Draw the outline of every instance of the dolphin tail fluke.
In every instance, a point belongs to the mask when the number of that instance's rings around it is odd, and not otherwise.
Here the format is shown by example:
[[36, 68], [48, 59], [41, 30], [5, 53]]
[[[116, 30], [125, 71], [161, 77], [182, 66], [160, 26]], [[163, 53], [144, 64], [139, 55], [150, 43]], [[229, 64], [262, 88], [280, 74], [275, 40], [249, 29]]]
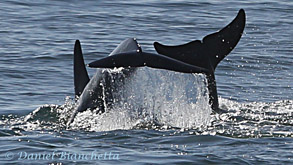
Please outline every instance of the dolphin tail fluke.
[[215, 33], [205, 36], [202, 41], [198, 40], [193, 41], [186, 44], [175, 46], [168, 46], [155, 42], [154, 45], [155, 48], [158, 53], [166, 56], [197, 66], [204, 67], [212, 71], [214, 71], [219, 62], [225, 58], [233, 49], [237, 44], [241, 37], [245, 26], [245, 13], [243, 9], [240, 9], [237, 15], [233, 21], [225, 27], [219, 31]]
[[87, 71], [85, 67], [82, 51], [81, 47], [80, 42], [79, 40], [76, 40], [74, 48], [74, 80], [75, 92], [75, 96], [79, 97], [83, 91], [85, 87], [89, 81], [89, 77]]
[[156, 54], [147, 53], [141, 52], [131, 52], [127, 53], [124, 53], [112, 55], [99, 60], [93, 62], [88, 65], [89, 67], [98, 68], [104, 68], [125, 67], [125, 68], [132, 67], [142, 67], [146, 66], [159, 69], [164, 69], [178, 72], [187, 73], [206, 73], [210, 72], [207, 69], [195, 66], [164, 56]]

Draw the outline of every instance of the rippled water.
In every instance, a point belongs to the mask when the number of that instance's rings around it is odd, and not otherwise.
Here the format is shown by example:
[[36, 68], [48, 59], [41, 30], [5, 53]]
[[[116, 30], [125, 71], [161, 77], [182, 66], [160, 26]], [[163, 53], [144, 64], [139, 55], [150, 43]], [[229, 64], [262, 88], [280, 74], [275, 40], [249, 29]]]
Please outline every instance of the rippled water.
[[[156, 1], [67, 1], [19, 1], [5, 0], [0, 2], [0, 34], [1, 38], [0, 47], [0, 145], [0, 164], [46, 164], [50, 163], [77, 164], [112, 164], [116, 163], [131, 164], [287, 164], [293, 163], [293, 114], [293, 83], [292, 52], [293, 48], [292, 29], [293, 3], [289, 0], [280, 2], [272, 0], [256, 2], [250, 1], [243, 2], [223, 1]], [[224, 114], [212, 114], [208, 103], [205, 76], [178, 73], [146, 68], [139, 69], [132, 80], [118, 95], [122, 101], [116, 103], [114, 108], [103, 114], [97, 114], [91, 111], [86, 111], [78, 115], [74, 123], [68, 129], [65, 125], [66, 118], [74, 109], [73, 90], [72, 52], [75, 39], [81, 40], [86, 63], [108, 55], [123, 39], [136, 36], [144, 51], [155, 52], [152, 43], [156, 41], [169, 45], [180, 44], [199, 39], [224, 27], [235, 17], [240, 8], [246, 9], [247, 21], [244, 35], [234, 50], [218, 66], [216, 72], [220, 107], [229, 110]], [[96, 69], [88, 69], [91, 76]], [[35, 156], [41, 153], [49, 158]]]

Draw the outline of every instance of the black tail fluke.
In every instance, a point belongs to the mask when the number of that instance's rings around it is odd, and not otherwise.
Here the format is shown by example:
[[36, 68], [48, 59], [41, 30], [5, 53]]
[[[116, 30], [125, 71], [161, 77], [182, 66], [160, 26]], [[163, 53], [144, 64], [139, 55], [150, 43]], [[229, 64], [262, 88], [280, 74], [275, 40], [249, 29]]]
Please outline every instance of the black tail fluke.
[[218, 32], [205, 36], [202, 41], [198, 40], [193, 41], [186, 44], [175, 46], [166, 46], [161, 44], [157, 42], [153, 43], [155, 48], [158, 53], [193, 65], [206, 68], [210, 70], [214, 71], [219, 62], [225, 58], [233, 49], [237, 44], [241, 37], [245, 26], [245, 13], [243, 9], [240, 9], [235, 19], [229, 24]]
[[79, 40], [76, 40], [74, 48], [74, 80], [75, 92], [75, 96], [79, 97], [83, 91], [85, 87], [89, 81], [89, 77], [87, 71], [85, 67], [82, 51], [81, 46]]
[[147, 53], [141, 52], [133, 52], [131, 53], [124, 53], [113, 55], [107, 57], [93, 62], [89, 64], [89, 67], [98, 68], [104, 68], [125, 67], [142, 67], [146, 66], [159, 69], [163, 69], [180, 72], [185, 73], [208, 73], [207, 69], [195, 66], [164, 56], [156, 54]]

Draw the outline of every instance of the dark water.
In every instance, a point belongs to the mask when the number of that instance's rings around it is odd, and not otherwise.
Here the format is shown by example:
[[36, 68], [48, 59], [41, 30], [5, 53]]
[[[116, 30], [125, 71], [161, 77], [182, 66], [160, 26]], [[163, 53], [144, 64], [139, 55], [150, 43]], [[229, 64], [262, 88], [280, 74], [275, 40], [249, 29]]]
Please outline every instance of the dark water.
[[[172, 0], [164, 2], [155, 0], [151, 1], [58, 1], [35, 1], [29, 0], [19, 1], [5, 0], [0, 2], [0, 113], [0, 158], [1, 164], [116, 164], [245, 164], [292, 164], [293, 154], [293, 77], [292, 56], [293, 48], [292, 31], [293, 3], [289, 0], [280, 2], [272, 0], [256, 2], [252, 1], [239, 2], [233, 1], [180, 1]], [[201, 38], [222, 28], [234, 18], [240, 8], [244, 8], [247, 15], [245, 33], [237, 46], [227, 58], [221, 62], [216, 71], [216, 76], [221, 107], [228, 109], [228, 113], [221, 115], [211, 115], [202, 75], [189, 75], [151, 69], [141, 69], [131, 85], [136, 87], [122, 93], [126, 100], [137, 93], [146, 93], [142, 99], [130, 104], [134, 105], [147, 104], [147, 108], [143, 113], [137, 114], [135, 109], [112, 109], [108, 114], [98, 115], [88, 111], [78, 116], [75, 123], [68, 129], [64, 126], [66, 116], [74, 108], [73, 93], [72, 51], [75, 39], [80, 39], [87, 63], [108, 55], [123, 39], [136, 36], [144, 51], [154, 52], [152, 42], [157, 41], [170, 45], [181, 44]], [[196, 103], [184, 94], [187, 88], [187, 95], [197, 94]], [[164, 96], [172, 97], [174, 101], [163, 100]], [[89, 69], [91, 76], [96, 69]]]

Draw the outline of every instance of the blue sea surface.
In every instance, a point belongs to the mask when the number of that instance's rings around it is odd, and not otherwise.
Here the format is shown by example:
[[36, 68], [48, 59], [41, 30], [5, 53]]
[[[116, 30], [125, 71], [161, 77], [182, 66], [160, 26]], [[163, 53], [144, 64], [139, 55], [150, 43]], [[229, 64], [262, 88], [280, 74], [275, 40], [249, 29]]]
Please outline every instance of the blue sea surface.
[[[293, 164], [293, 158], [293, 33], [293, 0], [243, 1], [219, 1], [207, 0], [191, 1], [187, 0], [149, 1], [98, 1], [88, 0], [82, 1], [70, 0], [66, 1], [56, 0], [44, 1], [22, 0], [1, 0], [0, 5], [0, 159], [0, 164]], [[136, 74], [130, 85], [118, 94], [125, 103], [132, 105], [127, 108], [116, 107], [104, 114], [96, 114], [89, 110], [78, 115], [75, 121], [70, 127], [66, 127], [66, 120], [74, 108], [73, 59], [73, 47], [76, 39], [81, 40], [85, 61], [89, 63], [106, 56], [123, 40], [130, 37], [136, 38], [144, 51], [156, 53], [152, 42], [156, 41], [168, 45], [178, 45], [202, 38], [221, 29], [233, 20], [242, 7], [246, 12], [247, 20], [243, 36], [237, 46], [218, 66], [215, 72], [217, 83], [220, 107], [229, 111], [223, 114], [212, 114], [208, 102], [204, 76], [200, 74], [186, 74], [154, 69], [142, 68]], [[97, 69], [87, 68], [91, 77]], [[142, 112], [137, 112], [136, 106], [145, 106]]]

